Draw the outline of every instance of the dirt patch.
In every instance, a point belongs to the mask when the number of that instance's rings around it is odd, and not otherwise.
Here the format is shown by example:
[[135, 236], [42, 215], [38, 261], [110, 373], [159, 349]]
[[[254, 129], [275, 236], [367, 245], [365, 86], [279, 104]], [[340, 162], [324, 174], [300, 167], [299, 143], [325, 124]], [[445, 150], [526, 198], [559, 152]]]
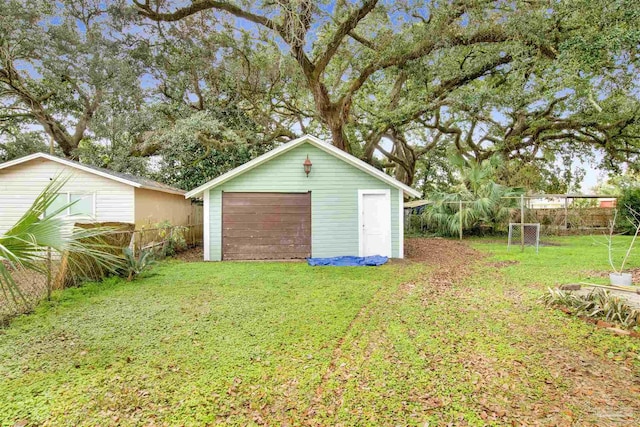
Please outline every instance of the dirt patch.
[[177, 254], [172, 258], [179, 260], [183, 262], [202, 262], [204, 259], [204, 251], [202, 246], [196, 246], [198, 247], [191, 248]]
[[486, 265], [491, 267], [498, 268], [504, 268], [510, 266], [519, 264], [519, 261], [513, 260], [506, 260], [508, 261], [490, 262], [486, 263]]
[[470, 264], [474, 261], [483, 258], [483, 254], [471, 248], [466, 244], [462, 242], [443, 238], [410, 238], [405, 241], [405, 252], [406, 258], [412, 261], [416, 261], [439, 266], [448, 265]]
[[[405, 253], [408, 259], [415, 262], [421, 262], [436, 267], [435, 271], [429, 276], [430, 290], [431, 298], [436, 293], [448, 288], [453, 284], [462, 280], [470, 274], [475, 262], [485, 257], [486, 255], [470, 247], [465, 243], [458, 241], [440, 238], [412, 238], [405, 241]], [[428, 303], [428, 298], [423, 302]]]

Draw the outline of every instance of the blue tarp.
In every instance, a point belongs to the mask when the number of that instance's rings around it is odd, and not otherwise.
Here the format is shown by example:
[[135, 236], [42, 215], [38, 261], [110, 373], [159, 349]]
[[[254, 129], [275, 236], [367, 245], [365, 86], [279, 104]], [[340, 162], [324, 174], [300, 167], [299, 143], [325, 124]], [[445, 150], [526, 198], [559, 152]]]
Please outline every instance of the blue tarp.
[[307, 258], [308, 265], [313, 266], [377, 266], [385, 264], [388, 260], [388, 257], [376, 255], [374, 256], [361, 257], [351, 256], [343, 256], [327, 258]]

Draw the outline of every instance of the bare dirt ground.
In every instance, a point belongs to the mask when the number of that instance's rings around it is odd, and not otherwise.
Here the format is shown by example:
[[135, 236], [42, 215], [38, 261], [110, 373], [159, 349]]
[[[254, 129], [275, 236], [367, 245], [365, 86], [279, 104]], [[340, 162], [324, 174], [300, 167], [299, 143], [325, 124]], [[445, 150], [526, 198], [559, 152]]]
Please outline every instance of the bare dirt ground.
[[202, 246], [195, 246], [197, 247], [190, 248], [186, 250], [175, 255], [173, 258], [185, 262], [199, 262], [203, 261], [204, 257], [204, 252]]

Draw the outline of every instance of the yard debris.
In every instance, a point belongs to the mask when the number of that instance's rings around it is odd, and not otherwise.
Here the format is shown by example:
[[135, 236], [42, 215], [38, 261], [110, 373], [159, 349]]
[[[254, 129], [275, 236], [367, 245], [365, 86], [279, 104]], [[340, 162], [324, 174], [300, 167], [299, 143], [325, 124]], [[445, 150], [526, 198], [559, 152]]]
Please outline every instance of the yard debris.
[[610, 328], [606, 328], [606, 330], [614, 333], [618, 335], [621, 335], [628, 336], [632, 333], [629, 331], [614, 327], [608, 327]]
[[506, 260], [504, 261], [492, 262], [485, 264], [487, 265], [496, 268], [503, 268], [519, 264], [519, 261], [513, 260]]

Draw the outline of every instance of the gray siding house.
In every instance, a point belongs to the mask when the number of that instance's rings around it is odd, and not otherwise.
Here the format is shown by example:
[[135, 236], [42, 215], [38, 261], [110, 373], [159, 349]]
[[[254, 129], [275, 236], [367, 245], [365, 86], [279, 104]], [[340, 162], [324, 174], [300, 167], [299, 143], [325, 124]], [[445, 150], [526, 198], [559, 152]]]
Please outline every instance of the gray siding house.
[[204, 203], [204, 259], [213, 261], [244, 259], [288, 259], [352, 255], [357, 256], [380, 255], [398, 258], [403, 258], [403, 197], [420, 197], [420, 193], [368, 164], [312, 136], [304, 136], [279, 147], [187, 193], [186, 198], [202, 198]]

